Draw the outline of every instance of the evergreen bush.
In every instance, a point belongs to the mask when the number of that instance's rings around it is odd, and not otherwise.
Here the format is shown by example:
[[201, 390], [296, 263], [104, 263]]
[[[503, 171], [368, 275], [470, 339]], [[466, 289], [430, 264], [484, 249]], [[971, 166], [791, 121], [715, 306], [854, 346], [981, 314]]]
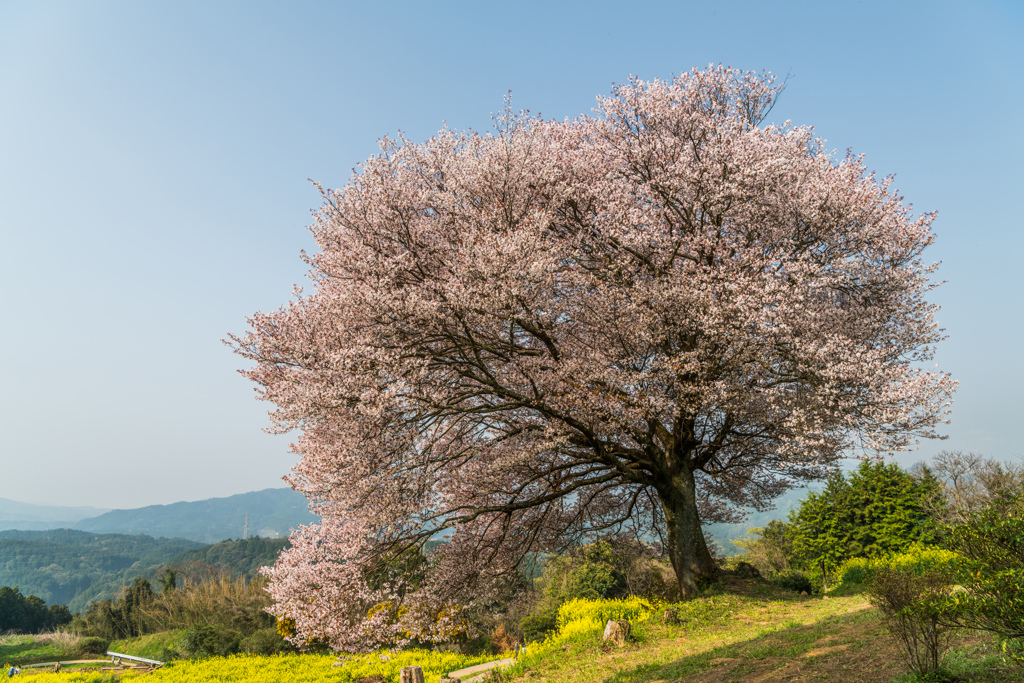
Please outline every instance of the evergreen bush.
[[619, 597], [627, 593], [628, 587], [623, 565], [627, 564], [615, 552], [615, 548], [608, 541], [599, 541], [580, 547], [576, 552], [553, 559], [544, 570], [548, 596], [560, 603], [577, 598], [594, 600]]

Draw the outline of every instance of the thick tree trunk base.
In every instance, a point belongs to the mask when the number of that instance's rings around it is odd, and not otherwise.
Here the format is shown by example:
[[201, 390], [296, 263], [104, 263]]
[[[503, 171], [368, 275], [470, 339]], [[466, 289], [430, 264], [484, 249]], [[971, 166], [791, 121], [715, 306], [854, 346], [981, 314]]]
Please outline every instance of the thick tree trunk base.
[[673, 559], [672, 563], [676, 576], [680, 600], [687, 600], [696, 597], [699, 593], [700, 585], [712, 581], [717, 577], [718, 569], [716, 564], [707, 549], [702, 536], [700, 544], [704, 546], [704, 551], [708, 556], [699, 558], [692, 556]]
[[662, 497], [662, 502], [668, 534], [668, 552], [678, 583], [680, 600], [690, 599], [698, 595], [698, 583], [713, 579], [717, 574], [717, 566], [707, 546], [703, 533], [696, 504], [695, 489], [695, 482], [691, 473], [684, 473], [675, 484], [672, 491]]

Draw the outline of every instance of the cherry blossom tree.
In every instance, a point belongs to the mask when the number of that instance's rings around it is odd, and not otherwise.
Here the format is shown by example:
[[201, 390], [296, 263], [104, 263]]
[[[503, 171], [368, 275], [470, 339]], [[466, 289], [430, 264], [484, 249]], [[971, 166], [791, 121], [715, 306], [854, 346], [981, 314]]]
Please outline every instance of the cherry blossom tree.
[[[906, 449], [944, 420], [956, 384], [943, 372], [925, 369], [941, 336], [926, 300], [935, 266], [921, 261], [935, 214], [916, 215], [886, 180], [867, 172], [861, 156], [829, 154], [809, 128], [762, 123], [781, 90], [772, 77], [712, 66], [665, 81], [631, 80], [600, 100], [595, 114], [557, 123], [506, 111], [490, 134], [443, 132], [423, 144], [387, 139], [341, 190], [326, 190], [312, 229], [319, 251], [309, 256], [311, 288], [274, 313], [254, 315], [249, 333], [231, 338], [262, 398], [275, 403], [274, 429], [299, 431], [291, 485], [308, 496], [322, 523], [301, 529], [270, 574], [276, 614], [294, 622], [296, 640], [319, 638], [348, 651], [409, 639], [442, 640], [461, 628], [459, 615], [485, 600], [528, 557], [602, 534], [635, 533], [661, 537], [685, 597], [714, 569], [701, 522], [734, 520], [745, 506], [764, 510], [787, 487], [826, 476], [845, 455]], [[389, 570], [395, 559], [441, 534], [447, 539], [414, 576]]]

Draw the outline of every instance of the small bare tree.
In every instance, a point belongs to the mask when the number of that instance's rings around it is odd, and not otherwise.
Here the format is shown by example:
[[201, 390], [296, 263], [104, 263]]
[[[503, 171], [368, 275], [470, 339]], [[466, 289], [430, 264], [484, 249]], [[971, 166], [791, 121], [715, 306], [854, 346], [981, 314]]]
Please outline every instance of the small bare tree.
[[919, 478], [934, 476], [941, 486], [941, 495], [928, 502], [929, 512], [938, 521], [954, 524], [964, 523], [975, 513], [987, 508], [993, 503], [1022, 492], [1024, 488], [1024, 464], [1001, 462], [976, 453], [957, 450], [939, 452], [928, 465], [919, 465], [912, 468], [911, 474]]
[[789, 558], [793, 553], [793, 542], [789, 532], [788, 525], [779, 520], [771, 520], [766, 527], [749, 529], [747, 537], [734, 541], [736, 545], [744, 549], [744, 559], [756, 568], [762, 574], [766, 576], [771, 574], [784, 572], [790, 569]]

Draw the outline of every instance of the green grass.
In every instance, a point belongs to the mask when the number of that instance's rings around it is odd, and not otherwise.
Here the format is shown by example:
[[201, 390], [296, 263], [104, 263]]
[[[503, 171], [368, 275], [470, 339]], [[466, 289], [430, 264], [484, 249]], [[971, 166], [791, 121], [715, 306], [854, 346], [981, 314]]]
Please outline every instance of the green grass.
[[[783, 623], [803, 624], [797, 617], [810, 606], [822, 613], [840, 611], [848, 607], [840, 603], [803, 598], [761, 583], [750, 583], [743, 586], [743, 595], [730, 591], [728, 586], [721, 586], [706, 593], [702, 598], [671, 606], [681, 620], [677, 626], [662, 623], [659, 611], [648, 620], [636, 625], [634, 643], [621, 651], [610, 651], [600, 643], [601, 627], [575, 635], [568, 643], [561, 639], [556, 643], [533, 647], [505, 677], [557, 681], [645, 681], [662, 679], [704, 669], [706, 662], [721, 654], [714, 649], [715, 645], [743, 638], [755, 638], [774, 634]], [[671, 664], [683, 653], [695, 656], [677, 672]], [[750, 655], [758, 658], [768, 654], [769, 650], [754, 648]]]
[[[558, 641], [531, 648], [518, 664], [500, 676], [501, 681], [523, 683], [684, 683], [698, 680], [704, 683], [740, 683], [771, 680], [826, 680], [838, 683], [924, 683], [907, 676], [900, 654], [878, 615], [861, 592], [851, 590], [828, 598], [801, 596], [757, 582], [728, 581], [695, 600], [674, 607], [684, 619], [677, 627], [663, 623], [659, 615], [635, 626], [636, 638], [623, 649], [602, 645], [600, 631], [574, 634], [569, 642]], [[999, 661], [998, 653], [987, 637], [967, 632], [958, 635], [948, 662], [950, 671], [958, 676], [947, 681], [990, 683], [1024, 681], [1021, 670], [1012, 670]]]
[[86, 658], [78, 648], [78, 638], [67, 634], [42, 634], [38, 635], [12, 635], [0, 637], [0, 663], [22, 665], [55, 661], [63, 659], [71, 659]]
[[773, 660], [814, 659], [813, 651], [824, 641], [829, 643], [829, 647], [838, 647], [858, 649], [864, 645], [853, 635], [846, 633], [859, 630], [854, 626], [874, 623], [874, 616], [861, 610], [850, 615], [836, 615], [808, 625], [794, 625], [790, 622], [775, 630], [769, 630], [750, 639], [727, 643], [687, 656], [679, 657], [665, 656], [656, 661], [618, 672], [605, 679], [609, 683], [630, 683], [666, 679], [678, 679], [711, 671], [723, 660], [740, 660], [732, 666], [731, 675], [740, 677], [757, 673]]
[[[80, 647], [81, 639], [71, 634], [59, 634], [15, 635], [0, 637], [0, 664], [15, 664], [20, 666], [39, 663], [83, 659], [103, 659], [106, 655], [86, 652]], [[109, 646], [109, 650], [125, 654], [160, 660], [166, 647], [177, 648], [184, 631], [178, 630], [152, 634], [132, 639], [113, 641]]]
[[179, 644], [185, 632], [184, 630], [172, 630], [141, 636], [136, 638], [113, 641], [108, 650], [119, 653], [163, 661], [165, 648], [173, 650], [179, 649]]
[[[0, 637], [0, 663], [6, 668], [10, 665], [24, 666], [59, 661], [106, 659], [105, 663], [93, 665], [79, 665], [65, 666], [59, 678], [73, 683], [112, 682], [122, 679], [119, 674], [99, 671], [103, 666], [109, 666], [109, 660], [105, 655], [85, 652], [82, 647], [82, 639], [72, 634], [55, 633], [32, 635], [12, 635]], [[132, 639], [115, 641], [110, 644], [109, 649], [120, 653], [161, 660], [165, 646], [175, 648], [180, 641], [183, 631], [178, 630], [153, 634]], [[23, 676], [38, 676], [43, 672], [38, 669], [24, 669]]]
[[1024, 669], [1005, 659], [1001, 653], [998, 639], [981, 636], [976, 642], [967, 645], [953, 648], [946, 656], [941, 669], [937, 674], [929, 679], [924, 679], [912, 674], [905, 674], [894, 678], [893, 683], [1001, 683], [1007, 681], [1024, 681]]

